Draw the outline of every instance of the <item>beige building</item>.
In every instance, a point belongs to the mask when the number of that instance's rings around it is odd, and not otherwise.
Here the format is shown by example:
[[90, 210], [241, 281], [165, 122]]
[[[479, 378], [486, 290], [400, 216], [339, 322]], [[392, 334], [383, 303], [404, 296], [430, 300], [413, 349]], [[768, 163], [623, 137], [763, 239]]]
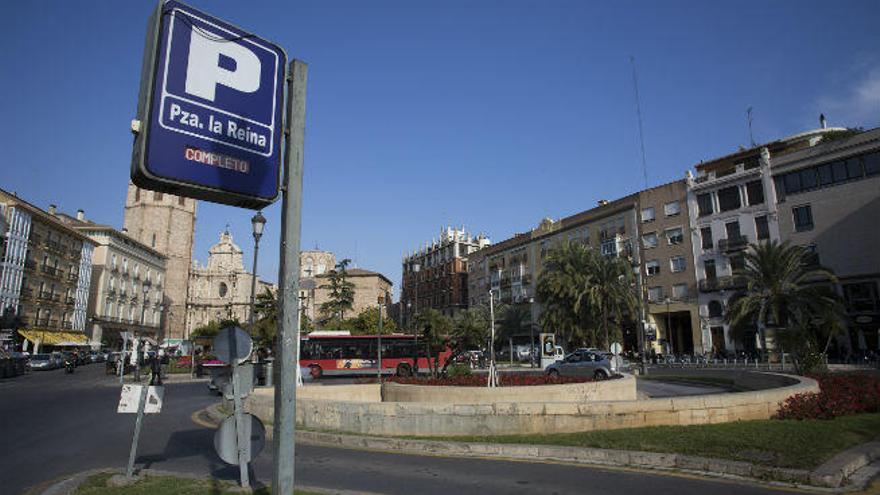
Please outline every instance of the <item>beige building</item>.
[[839, 339], [840, 347], [832, 350], [841, 358], [850, 353], [858, 355], [867, 350], [880, 351], [880, 238], [880, 128], [858, 133], [846, 132], [818, 142], [811, 147], [772, 157], [771, 164], [776, 191], [780, 237], [815, 253], [815, 262], [833, 270], [839, 279], [839, 289], [847, 304], [848, 320], [848, 333]]
[[[489, 290], [503, 303], [528, 305], [534, 324], [538, 323], [542, 308], [534, 294], [548, 252], [564, 241], [582, 242], [606, 256], [623, 257], [638, 265], [641, 272], [643, 302], [648, 333], [655, 337], [651, 342], [657, 352], [702, 353], [703, 349], [695, 300], [695, 280], [688, 235], [688, 218], [685, 180], [680, 180], [636, 193], [614, 201], [599, 201], [597, 207], [557, 220], [545, 218], [536, 228], [478, 251], [470, 256], [468, 279], [470, 305], [488, 305]], [[639, 324], [632, 328], [624, 328], [624, 344], [627, 349], [637, 349]], [[540, 331], [554, 332], [548, 328]]]
[[[326, 251], [310, 250], [301, 252], [300, 257], [301, 276], [300, 283], [300, 303], [305, 314], [311, 322], [320, 322], [328, 317], [321, 313], [321, 305], [330, 300], [330, 290], [324, 286], [329, 285], [328, 274], [335, 269], [336, 261], [336, 254]], [[357, 268], [347, 268], [347, 281], [354, 285], [354, 299], [352, 311], [345, 314], [345, 319], [356, 316], [366, 309], [375, 308], [381, 297], [384, 301], [383, 310], [383, 316], [388, 317], [388, 309], [392, 303], [393, 289], [393, 283], [386, 277], [379, 273]]]
[[[219, 241], [209, 249], [207, 264], [202, 266], [197, 262], [193, 262], [189, 280], [189, 291], [186, 308], [187, 312], [187, 338], [194, 329], [212, 322], [227, 319], [236, 319], [243, 324], [249, 321], [251, 310], [251, 287], [254, 275], [245, 270], [242, 249], [234, 243], [231, 233], [225, 231], [220, 234]], [[257, 295], [268, 289], [274, 293], [277, 289], [273, 284], [266, 283], [257, 279], [255, 290]]]
[[146, 190], [129, 183], [125, 208], [124, 229], [131, 237], [166, 257], [166, 278], [163, 291], [167, 302], [163, 329], [166, 343], [174, 344], [184, 337], [186, 328], [192, 327], [186, 323], [187, 310], [186, 306], [187, 291], [192, 263], [197, 200]]
[[79, 221], [73, 227], [91, 239], [96, 245], [92, 258], [92, 279], [88, 310], [89, 322], [88, 331], [92, 347], [97, 349], [103, 345], [113, 348], [121, 348], [122, 340], [119, 333], [124, 332], [147, 336], [158, 340], [162, 338], [161, 325], [165, 310], [164, 289], [166, 274], [166, 258], [161, 254], [111, 227], [84, 221], [80, 213]]
[[0, 211], [5, 220], [6, 230], [3, 234], [3, 262], [0, 271], [0, 312], [11, 312], [18, 315], [25, 326], [17, 330], [23, 340], [22, 349], [36, 352], [48, 346], [86, 345], [86, 315], [91, 277], [92, 252], [95, 246], [87, 237], [66, 225], [59, 219], [54, 204], [45, 211], [10, 193], [0, 190]]

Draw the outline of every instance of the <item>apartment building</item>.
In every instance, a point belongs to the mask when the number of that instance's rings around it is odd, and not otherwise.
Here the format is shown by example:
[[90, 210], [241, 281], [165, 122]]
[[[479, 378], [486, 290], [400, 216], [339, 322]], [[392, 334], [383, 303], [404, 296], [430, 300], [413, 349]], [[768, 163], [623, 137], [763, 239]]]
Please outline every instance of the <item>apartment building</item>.
[[490, 240], [482, 234], [475, 236], [467, 232], [463, 227], [459, 229], [447, 227], [440, 230], [440, 235], [403, 258], [402, 262], [401, 309], [404, 326], [410, 327], [415, 314], [419, 311], [430, 308], [435, 309], [448, 316], [453, 316], [456, 311], [468, 308], [468, 258], [474, 252], [490, 244]]
[[[533, 229], [471, 254], [468, 273], [470, 305], [488, 305], [489, 290], [498, 301], [508, 304], [528, 305], [533, 323], [537, 325], [542, 309], [535, 296], [536, 285], [548, 252], [565, 241], [581, 242], [599, 251], [604, 256], [626, 257], [640, 271], [643, 303], [650, 344], [656, 352], [701, 353], [703, 349], [695, 301], [695, 278], [688, 235], [689, 217], [686, 205], [686, 185], [683, 179], [632, 194], [614, 201], [600, 200], [596, 207], [558, 220], [545, 218]], [[638, 325], [623, 330], [626, 349], [637, 349]]]
[[86, 330], [90, 344], [95, 350], [102, 347], [121, 348], [122, 344], [121, 332], [127, 332], [159, 341], [164, 337], [161, 327], [167, 305], [164, 296], [164, 282], [166, 274], [166, 256], [134, 239], [126, 232], [86, 220], [84, 210], [78, 210], [75, 217], [58, 213], [57, 218], [70, 227], [89, 238], [95, 246], [92, 256], [92, 271], [88, 310], [88, 324]]
[[57, 217], [56, 207], [52, 205], [45, 211], [13, 194], [0, 189], [0, 203], [7, 228], [4, 234], [3, 263], [0, 278], [0, 312], [11, 311], [18, 315], [24, 327], [19, 329], [23, 349], [37, 351], [48, 346], [84, 345], [88, 341], [85, 333], [87, 304], [91, 280], [91, 263], [94, 244], [85, 236], [61, 222]]
[[809, 148], [801, 149], [772, 159], [772, 173], [776, 191], [780, 237], [810, 250], [815, 256], [815, 264], [832, 269], [839, 279], [839, 289], [847, 304], [847, 334], [838, 338], [839, 347], [832, 349], [839, 357], [859, 355], [869, 350], [880, 351], [880, 249], [880, 132], [880, 128], [863, 132], [846, 132], [834, 133]]
[[687, 182], [683, 179], [638, 192], [640, 252], [635, 260], [639, 262], [643, 283], [643, 297], [646, 304], [646, 328], [650, 342], [656, 352], [682, 354], [705, 354], [708, 350], [706, 333], [701, 329], [698, 308], [695, 269], [692, 254], [693, 239], [690, 235], [690, 214], [687, 204]]
[[[787, 212], [780, 209], [777, 163], [791, 163], [791, 157], [812, 156], [816, 151], [816, 146], [828, 137], [847, 132], [844, 128], [820, 128], [747, 149], [696, 165], [697, 176], [688, 176], [688, 208], [690, 212], [693, 255], [698, 283], [698, 300], [701, 326], [709, 341], [708, 346], [713, 352], [730, 351], [755, 351], [759, 345], [754, 329], [737, 338], [732, 335], [726, 316], [731, 297], [745, 286], [733, 273], [744, 266], [744, 254], [750, 243], [770, 241], [783, 241], [790, 238], [787, 214], [805, 214], [804, 210]], [[768, 336], [768, 346], [772, 346], [772, 336]]]

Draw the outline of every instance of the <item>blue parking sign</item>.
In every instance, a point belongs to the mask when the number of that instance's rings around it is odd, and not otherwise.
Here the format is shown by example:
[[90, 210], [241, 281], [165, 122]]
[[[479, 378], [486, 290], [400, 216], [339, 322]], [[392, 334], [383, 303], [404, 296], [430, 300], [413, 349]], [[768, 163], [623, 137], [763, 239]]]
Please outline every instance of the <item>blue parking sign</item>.
[[273, 203], [278, 196], [282, 156], [282, 130], [286, 57], [284, 50], [272, 43], [177, 1], [161, 2], [150, 21], [142, 78], [138, 114], [141, 127], [137, 130], [132, 162], [132, 181], [140, 187], [221, 203], [258, 209]]

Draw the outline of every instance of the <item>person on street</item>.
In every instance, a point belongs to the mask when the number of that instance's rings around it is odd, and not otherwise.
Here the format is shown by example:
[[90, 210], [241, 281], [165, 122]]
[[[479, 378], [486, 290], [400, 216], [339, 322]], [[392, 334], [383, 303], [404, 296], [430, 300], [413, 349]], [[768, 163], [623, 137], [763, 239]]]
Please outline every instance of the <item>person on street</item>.
[[158, 353], [152, 356], [149, 360], [149, 363], [151, 371], [151, 376], [150, 380], [149, 385], [154, 386], [152, 385], [161, 386], [162, 384], [162, 357], [161, 359]]

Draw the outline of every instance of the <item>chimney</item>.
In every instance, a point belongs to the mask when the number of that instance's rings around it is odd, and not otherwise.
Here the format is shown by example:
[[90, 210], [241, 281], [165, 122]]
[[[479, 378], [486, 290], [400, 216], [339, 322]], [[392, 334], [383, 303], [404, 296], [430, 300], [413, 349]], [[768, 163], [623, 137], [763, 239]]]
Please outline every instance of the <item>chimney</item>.
[[57, 206], [54, 204], [50, 204], [48, 209], [48, 213], [51, 215], [56, 215]]
[[820, 122], [820, 126], [822, 129], [826, 129], [827, 128], [827, 124], [826, 117], [823, 115], [825, 114], [820, 114], [819, 120]]
[[79, 209], [78, 211], [77, 209], [76, 219], [81, 222], [84, 222], [85, 220], [84, 210], [83, 209]]

